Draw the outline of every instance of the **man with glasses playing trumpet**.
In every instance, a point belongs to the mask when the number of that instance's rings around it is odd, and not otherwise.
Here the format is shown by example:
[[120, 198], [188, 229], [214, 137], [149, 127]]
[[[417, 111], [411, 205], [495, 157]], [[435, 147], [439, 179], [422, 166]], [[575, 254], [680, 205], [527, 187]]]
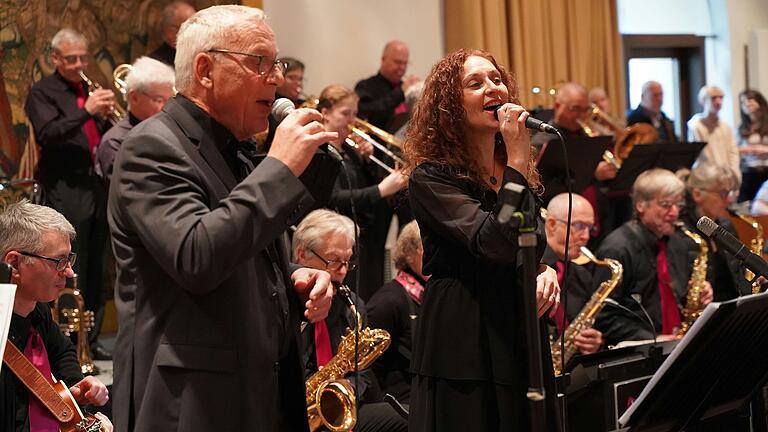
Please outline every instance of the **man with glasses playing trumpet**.
[[91, 346], [97, 359], [109, 359], [109, 354], [96, 343], [103, 314], [103, 259], [107, 240], [106, 199], [105, 191], [94, 171], [93, 157], [102, 135], [111, 126], [104, 118], [112, 113], [115, 102], [113, 91], [104, 89], [90, 89], [82, 74], [89, 63], [88, 42], [84, 35], [74, 30], [65, 28], [59, 31], [51, 41], [51, 61], [56, 67], [56, 72], [33, 85], [25, 105], [25, 111], [33, 127], [36, 140], [41, 148], [37, 176], [44, 189], [46, 204], [61, 212], [75, 227], [79, 237], [73, 242], [73, 250], [79, 258], [74, 270], [78, 275], [78, 283], [88, 310], [94, 311], [97, 322], [91, 337]]
[[140, 122], [159, 112], [170, 97], [174, 96], [174, 70], [160, 61], [147, 57], [141, 57], [134, 62], [125, 80], [125, 88], [128, 107], [128, 115], [120, 121], [104, 135], [97, 150], [94, 162], [96, 174], [108, 185], [112, 174], [114, 160], [125, 136]]

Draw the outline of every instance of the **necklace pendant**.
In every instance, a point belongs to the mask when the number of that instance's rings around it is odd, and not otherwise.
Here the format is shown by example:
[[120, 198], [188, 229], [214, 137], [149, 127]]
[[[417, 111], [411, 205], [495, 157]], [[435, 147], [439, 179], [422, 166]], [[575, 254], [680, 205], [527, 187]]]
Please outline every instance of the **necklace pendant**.
[[489, 178], [491, 184], [495, 186], [497, 183], [497, 178], [495, 176], [491, 176], [490, 179]]

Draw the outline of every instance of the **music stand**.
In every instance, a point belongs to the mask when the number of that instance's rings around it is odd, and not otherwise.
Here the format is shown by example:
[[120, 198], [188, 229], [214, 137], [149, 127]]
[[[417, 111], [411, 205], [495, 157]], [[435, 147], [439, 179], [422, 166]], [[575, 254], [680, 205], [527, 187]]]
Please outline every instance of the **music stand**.
[[[569, 166], [571, 171], [572, 189], [574, 193], [580, 193], [594, 181], [594, 171], [600, 161], [605, 150], [611, 148], [613, 137], [608, 136], [594, 137], [585, 137], [578, 136], [564, 138], [569, 160]], [[560, 193], [567, 191], [566, 179], [565, 160], [559, 140], [555, 137], [543, 145], [537, 156], [537, 168], [542, 178], [545, 190], [544, 197], [545, 202]]]
[[662, 168], [675, 171], [681, 168], [690, 168], [693, 164], [706, 143], [698, 142], [667, 142], [661, 143], [635, 145], [629, 155], [622, 163], [621, 168], [614, 179], [605, 183], [611, 191], [630, 191], [637, 177], [643, 172], [652, 168]]
[[678, 431], [690, 427], [703, 420], [738, 409], [748, 402], [768, 378], [768, 292], [719, 303], [711, 303], [658, 370], [636, 401], [618, 421], [629, 430], [658, 431]]

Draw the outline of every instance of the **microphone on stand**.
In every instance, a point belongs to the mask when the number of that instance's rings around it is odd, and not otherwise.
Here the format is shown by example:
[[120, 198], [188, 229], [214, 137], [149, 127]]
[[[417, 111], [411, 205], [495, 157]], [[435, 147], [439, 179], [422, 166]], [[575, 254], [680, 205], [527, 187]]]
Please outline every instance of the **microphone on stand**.
[[654, 343], [655, 344], [657, 343], [656, 336], [656, 331], [652, 321], [642, 305], [639, 305], [645, 314], [646, 320], [640, 315], [628, 308], [622, 305], [615, 300], [611, 298], [607, 298], [603, 301], [607, 304], [619, 308], [628, 313], [629, 313], [641, 321], [648, 323], [651, 331]]
[[697, 225], [698, 229], [704, 233], [707, 237], [711, 238], [721, 247], [734, 255], [742, 264], [746, 268], [757, 276], [762, 276], [768, 278], [768, 263], [759, 256], [754, 253], [746, 246], [731, 234], [708, 217], [704, 216], [698, 220]]
[[[274, 101], [271, 112], [272, 115], [279, 124], [292, 112], [296, 109], [292, 101], [286, 98], [279, 98]], [[327, 143], [320, 146], [326, 153], [339, 162], [343, 162], [343, 158], [333, 146]]]

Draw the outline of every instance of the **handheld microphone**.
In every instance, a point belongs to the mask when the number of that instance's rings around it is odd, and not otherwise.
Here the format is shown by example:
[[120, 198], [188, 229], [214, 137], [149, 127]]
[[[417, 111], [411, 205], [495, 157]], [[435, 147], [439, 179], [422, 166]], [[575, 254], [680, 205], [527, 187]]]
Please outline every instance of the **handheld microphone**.
[[[544, 122], [529, 115], [525, 121], [525, 127], [531, 129], [539, 131], [553, 134], [557, 134], [557, 129], [549, 124]], [[498, 109], [494, 113], [494, 118], [498, 121]]]
[[611, 298], [607, 298], [603, 301], [607, 304], [619, 308], [628, 313], [629, 313], [641, 321], [646, 322], [649, 324], [654, 343], [655, 344], [657, 343], [656, 338], [656, 332], [655, 327], [650, 319], [650, 318], [645, 310], [641, 304], [641, 308], [645, 313], [647, 320], [635, 312], [628, 308], [622, 305], [615, 300]]
[[[286, 98], [279, 98], [274, 101], [271, 112], [272, 115], [279, 125], [291, 112], [295, 110], [295, 107], [292, 101]], [[320, 146], [326, 153], [339, 162], [343, 162], [343, 158], [333, 146], [327, 143]]]
[[711, 238], [721, 247], [734, 255], [742, 264], [746, 268], [757, 276], [768, 277], [768, 263], [759, 256], [752, 252], [747, 247], [731, 234], [708, 217], [704, 216], [698, 220], [697, 225], [698, 229], [704, 233], [707, 237]]

